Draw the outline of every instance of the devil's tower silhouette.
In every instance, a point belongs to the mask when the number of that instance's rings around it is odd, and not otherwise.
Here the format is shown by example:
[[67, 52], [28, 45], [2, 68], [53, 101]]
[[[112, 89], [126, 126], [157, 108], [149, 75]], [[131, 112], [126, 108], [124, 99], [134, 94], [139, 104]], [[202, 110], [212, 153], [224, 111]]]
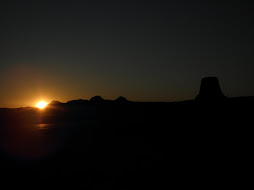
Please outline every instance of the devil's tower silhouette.
[[226, 98], [222, 92], [220, 87], [218, 78], [216, 77], [207, 77], [202, 79], [199, 93], [196, 97], [195, 99], [196, 101], [205, 102], [219, 102], [225, 100], [225, 98]]

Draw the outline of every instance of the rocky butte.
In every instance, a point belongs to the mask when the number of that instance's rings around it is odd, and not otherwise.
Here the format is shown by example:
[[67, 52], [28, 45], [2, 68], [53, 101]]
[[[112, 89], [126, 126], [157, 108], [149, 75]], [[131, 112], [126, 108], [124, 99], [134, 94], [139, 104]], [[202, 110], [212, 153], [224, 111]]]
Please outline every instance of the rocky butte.
[[217, 77], [204, 77], [201, 82], [199, 94], [196, 96], [195, 100], [199, 102], [220, 102], [225, 100], [226, 98], [223, 93], [220, 87], [219, 81]]

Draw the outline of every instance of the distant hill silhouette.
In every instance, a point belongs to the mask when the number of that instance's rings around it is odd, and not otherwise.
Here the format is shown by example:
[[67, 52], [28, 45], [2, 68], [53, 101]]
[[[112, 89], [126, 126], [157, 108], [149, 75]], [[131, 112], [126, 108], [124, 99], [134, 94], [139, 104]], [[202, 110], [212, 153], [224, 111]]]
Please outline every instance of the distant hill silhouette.
[[81, 105], [86, 104], [90, 101], [87, 100], [79, 99], [77, 100], [72, 100], [67, 102], [66, 104], [71, 105]]
[[62, 102], [54, 100], [50, 102], [49, 105], [61, 105], [62, 103]]
[[123, 104], [131, 102], [129, 101], [124, 97], [121, 96], [119, 97], [113, 101], [118, 104]]
[[65, 103], [60, 102], [55, 100], [48, 104], [48, 107], [63, 107], [61, 106], [67, 107], [71, 106], [80, 107], [86, 106], [99, 105], [110, 105], [115, 104], [113, 105], [119, 104], [121, 105], [126, 104], [132, 102], [126, 99], [126, 98], [121, 96], [114, 100], [106, 100], [104, 99], [100, 96], [94, 96], [89, 100], [79, 99], [75, 100], [71, 100]]
[[219, 81], [217, 77], [206, 77], [202, 79], [199, 94], [196, 96], [195, 100], [201, 102], [211, 102], [222, 101], [226, 99], [226, 98], [222, 92], [221, 88], [220, 87]]
[[91, 98], [89, 102], [97, 104], [100, 104], [104, 102], [105, 100], [100, 96], [95, 96]]

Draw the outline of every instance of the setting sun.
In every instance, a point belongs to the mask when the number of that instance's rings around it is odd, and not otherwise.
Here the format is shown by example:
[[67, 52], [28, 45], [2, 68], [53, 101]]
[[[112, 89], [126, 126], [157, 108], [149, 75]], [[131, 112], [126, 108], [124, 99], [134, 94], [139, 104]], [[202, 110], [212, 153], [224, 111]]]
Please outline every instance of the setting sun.
[[37, 107], [41, 109], [45, 108], [47, 105], [47, 103], [43, 101], [41, 101], [37, 103], [36, 107]]

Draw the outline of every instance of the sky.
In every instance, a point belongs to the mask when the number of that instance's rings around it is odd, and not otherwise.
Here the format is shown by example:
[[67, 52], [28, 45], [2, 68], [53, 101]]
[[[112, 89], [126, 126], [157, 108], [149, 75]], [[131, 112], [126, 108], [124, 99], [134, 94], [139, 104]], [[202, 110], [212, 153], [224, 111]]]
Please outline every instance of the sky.
[[132, 101], [179, 101], [193, 99], [198, 94], [201, 78], [208, 76], [218, 76], [223, 93], [228, 97], [247, 96], [254, 96], [254, 47], [253, 5], [248, 1], [215, 1], [162, 1], [158, 0], [134, 1], [100, 1], [92, 0], [74, 1], [53, 1], [16, 1], [1, 2], [0, 11], [0, 107], [13, 107], [34, 106], [40, 99], [49, 102], [53, 100], [64, 102], [75, 99], [89, 99], [95, 95], [99, 95], [106, 99], [115, 99], [119, 96], [123, 96]]

